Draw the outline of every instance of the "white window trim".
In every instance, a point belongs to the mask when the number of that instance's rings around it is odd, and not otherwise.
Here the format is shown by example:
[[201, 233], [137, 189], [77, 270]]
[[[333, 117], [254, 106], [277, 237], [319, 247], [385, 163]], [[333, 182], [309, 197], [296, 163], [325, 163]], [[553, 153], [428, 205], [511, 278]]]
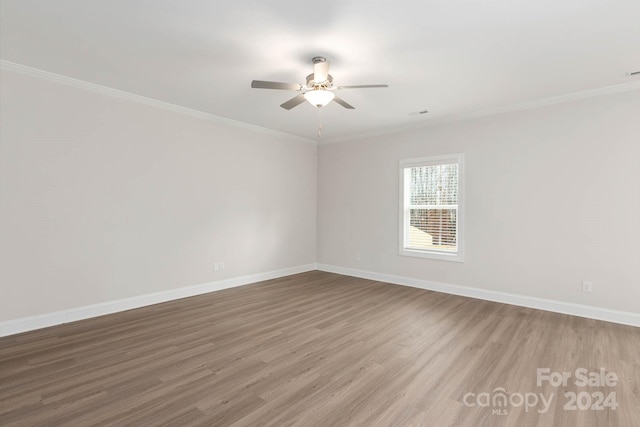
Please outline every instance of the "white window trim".
[[[399, 255], [446, 261], [460, 262], [464, 262], [464, 210], [465, 206], [464, 199], [464, 153], [456, 153], [454, 154], [406, 159], [399, 161], [399, 251]], [[405, 200], [406, 196], [405, 192], [404, 173], [405, 169], [411, 167], [435, 165], [441, 164], [447, 162], [458, 163], [458, 201], [457, 224], [457, 247], [458, 249], [456, 253], [447, 253], [443, 251], [433, 251], [413, 249], [408, 249], [404, 247], [405, 237]]]

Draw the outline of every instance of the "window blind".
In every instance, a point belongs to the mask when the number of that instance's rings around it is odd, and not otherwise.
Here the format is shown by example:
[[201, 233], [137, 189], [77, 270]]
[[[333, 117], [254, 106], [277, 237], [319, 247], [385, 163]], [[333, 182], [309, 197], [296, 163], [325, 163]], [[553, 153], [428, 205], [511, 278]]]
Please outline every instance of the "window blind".
[[401, 250], [429, 253], [457, 254], [459, 250], [459, 218], [460, 196], [460, 163], [456, 158], [440, 159], [418, 159], [414, 161], [405, 161], [402, 169], [403, 177], [403, 206], [401, 231], [402, 237]]

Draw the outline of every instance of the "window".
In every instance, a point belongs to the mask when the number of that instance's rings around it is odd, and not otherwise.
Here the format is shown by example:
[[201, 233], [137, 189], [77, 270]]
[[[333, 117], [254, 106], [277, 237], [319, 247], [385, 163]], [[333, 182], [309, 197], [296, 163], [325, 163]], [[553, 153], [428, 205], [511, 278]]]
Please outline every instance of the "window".
[[452, 155], [415, 159], [401, 160], [400, 168], [400, 255], [404, 255], [459, 262], [463, 262], [462, 230], [463, 208], [463, 154], [453, 154]]

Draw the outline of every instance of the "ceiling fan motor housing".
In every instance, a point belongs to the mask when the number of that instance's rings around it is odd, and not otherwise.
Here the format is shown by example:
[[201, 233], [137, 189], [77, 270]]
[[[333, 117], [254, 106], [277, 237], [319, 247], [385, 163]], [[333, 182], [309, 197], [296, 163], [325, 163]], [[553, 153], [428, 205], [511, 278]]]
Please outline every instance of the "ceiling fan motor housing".
[[306, 77], [306, 84], [308, 88], [322, 89], [326, 89], [332, 87], [333, 85], [333, 78], [331, 75], [327, 74], [327, 78], [325, 81], [321, 82], [316, 82], [315, 79], [314, 73], [310, 74]]

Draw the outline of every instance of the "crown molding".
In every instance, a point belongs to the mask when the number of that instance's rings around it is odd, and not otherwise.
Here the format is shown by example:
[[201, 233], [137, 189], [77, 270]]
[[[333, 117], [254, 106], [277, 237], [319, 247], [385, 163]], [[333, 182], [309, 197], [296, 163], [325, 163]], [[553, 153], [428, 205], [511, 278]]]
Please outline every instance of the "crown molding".
[[616, 85], [566, 94], [558, 96], [539, 99], [526, 102], [500, 107], [462, 114], [454, 117], [449, 121], [457, 121], [502, 114], [548, 106], [591, 98], [636, 90], [640, 90], [640, 80], [634, 82], [624, 83]]
[[210, 121], [221, 124], [300, 142], [317, 144], [317, 141], [286, 133], [277, 131], [227, 118], [143, 96], [120, 90], [96, 84], [59, 74], [1, 59], [0, 60], [0, 69], [11, 71], [25, 75], [57, 83], [132, 102], [166, 110], [193, 117]]
[[326, 139], [322, 141], [322, 144], [336, 143], [362, 139], [420, 129], [427, 128], [439, 125], [510, 113], [576, 101], [590, 98], [632, 91], [636, 90], [640, 90], [640, 81], [632, 82], [572, 93], [529, 101], [522, 103], [514, 104], [488, 109], [479, 110], [471, 112], [454, 115], [445, 118], [412, 124], [385, 128], [374, 131], [345, 136]]
[[22, 74], [71, 86], [113, 97], [198, 118], [247, 130], [300, 142], [325, 145], [333, 143], [344, 142], [426, 128], [444, 124], [532, 109], [591, 98], [636, 90], [640, 90], [640, 81], [637, 81], [545, 98], [493, 108], [464, 113], [430, 121], [384, 128], [373, 131], [319, 140], [311, 139], [250, 124], [154, 99], [120, 90], [96, 84], [5, 60], [0, 58], [0, 69], [12, 71]]

